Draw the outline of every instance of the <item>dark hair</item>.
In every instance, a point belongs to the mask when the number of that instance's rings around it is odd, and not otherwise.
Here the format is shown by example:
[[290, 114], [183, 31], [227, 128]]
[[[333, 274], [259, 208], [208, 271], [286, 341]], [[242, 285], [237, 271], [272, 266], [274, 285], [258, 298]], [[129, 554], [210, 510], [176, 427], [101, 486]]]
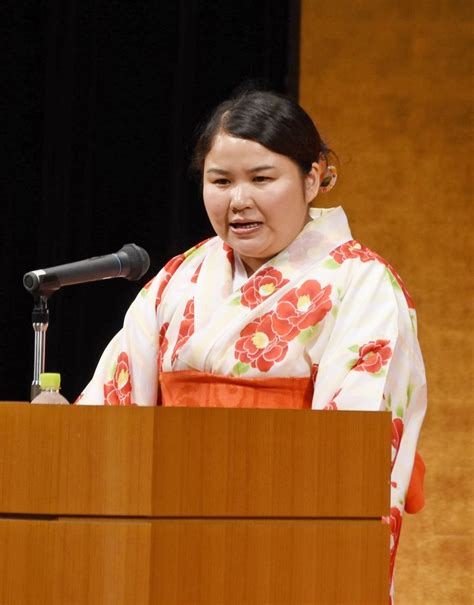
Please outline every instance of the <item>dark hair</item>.
[[322, 154], [326, 159], [330, 152], [308, 114], [293, 100], [277, 93], [266, 91], [246, 91], [220, 104], [213, 112], [208, 120], [200, 130], [191, 163], [191, 168], [201, 177], [205, 159], [211, 148], [216, 134], [221, 130], [234, 137], [256, 141], [273, 152], [286, 156], [294, 161], [305, 175], [309, 172], [313, 162], [318, 162]]

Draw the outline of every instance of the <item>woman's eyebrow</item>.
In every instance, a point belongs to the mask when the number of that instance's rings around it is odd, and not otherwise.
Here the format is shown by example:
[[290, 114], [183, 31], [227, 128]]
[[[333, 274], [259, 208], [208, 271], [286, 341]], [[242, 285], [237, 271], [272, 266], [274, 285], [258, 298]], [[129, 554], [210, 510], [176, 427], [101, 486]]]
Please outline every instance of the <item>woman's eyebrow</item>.
[[275, 167], [271, 165], [262, 165], [253, 168], [248, 171], [249, 172], [255, 172], [273, 169]]
[[215, 173], [225, 175], [229, 174], [229, 171], [223, 170], [225, 169], [214, 168], [210, 168], [205, 172], [208, 173]]
[[[275, 167], [271, 165], [260, 165], [247, 170], [247, 172], [251, 173], [256, 172], [273, 169]], [[206, 172], [207, 174], [212, 173], [214, 173], [222, 175], [228, 175], [230, 172], [224, 169], [217, 168], [215, 167], [210, 167]]]

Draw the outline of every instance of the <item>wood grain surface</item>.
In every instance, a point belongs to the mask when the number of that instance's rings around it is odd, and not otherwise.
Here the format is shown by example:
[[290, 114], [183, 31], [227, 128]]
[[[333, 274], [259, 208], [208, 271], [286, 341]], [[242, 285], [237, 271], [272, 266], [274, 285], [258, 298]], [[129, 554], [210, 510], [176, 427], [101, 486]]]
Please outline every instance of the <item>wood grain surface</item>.
[[379, 519], [388, 512], [391, 420], [389, 414], [271, 410], [231, 410], [168, 408], [120, 408], [1, 404], [0, 413], [0, 605], [123, 605], [224, 604], [385, 603], [388, 590], [389, 527]]
[[141, 408], [123, 408], [119, 410], [102, 406], [98, 407], [7, 404], [0, 405], [0, 512], [61, 515], [149, 515], [151, 510], [153, 445], [153, 411]]
[[219, 520], [178, 522], [171, 521], [153, 522], [152, 556], [150, 597], [152, 603], [172, 605], [303, 605], [325, 604], [367, 605], [372, 604], [386, 605], [388, 592], [389, 527], [379, 521], [256, 520]]
[[0, 603], [7, 605], [244, 605], [365, 604], [386, 604], [388, 588], [389, 529], [378, 521], [256, 520], [193, 520], [125, 521], [97, 519], [4, 520], [0, 521], [0, 566], [1, 570]]
[[390, 466], [390, 417], [389, 413], [268, 410], [248, 410], [180, 408], [122, 408], [2, 404], [0, 408], [0, 513], [65, 515], [168, 516], [380, 517], [389, 511], [388, 470]]
[[150, 537], [150, 522], [136, 521], [67, 519], [63, 520], [10, 520], [0, 519], [0, 604], [5, 605], [144, 605], [149, 603]]
[[386, 479], [390, 466], [390, 414], [342, 412], [337, 414], [307, 410], [249, 410], [176, 408], [161, 410], [155, 423], [153, 516], [170, 516], [178, 514], [183, 516], [288, 517], [380, 517], [389, 510], [389, 491]]

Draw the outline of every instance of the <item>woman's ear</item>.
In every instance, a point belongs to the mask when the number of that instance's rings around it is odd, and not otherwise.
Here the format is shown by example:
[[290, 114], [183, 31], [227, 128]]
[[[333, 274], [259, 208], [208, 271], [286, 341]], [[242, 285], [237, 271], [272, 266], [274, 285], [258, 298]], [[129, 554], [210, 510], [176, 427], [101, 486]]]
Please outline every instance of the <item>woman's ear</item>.
[[306, 174], [304, 178], [305, 194], [305, 200], [308, 205], [314, 200], [318, 193], [320, 185], [321, 175], [321, 166], [317, 162], [313, 162], [310, 171]]

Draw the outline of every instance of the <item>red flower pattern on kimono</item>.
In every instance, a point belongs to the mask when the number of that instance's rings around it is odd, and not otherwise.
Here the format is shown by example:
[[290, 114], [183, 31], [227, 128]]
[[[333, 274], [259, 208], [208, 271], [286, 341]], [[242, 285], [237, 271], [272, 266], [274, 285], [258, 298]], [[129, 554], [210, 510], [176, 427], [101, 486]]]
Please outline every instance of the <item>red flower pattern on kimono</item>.
[[192, 335], [194, 332], [194, 299], [190, 299], [186, 304], [184, 312], [184, 317], [180, 324], [178, 336], [172, 355], [172, 363], [174, 363], [178, 356], [179, 351], [182, 347]]
[[166, 273], [158, 288], [155, 303], [155, 311], [161, 302], [162, 297], [165, 290], [174, 273], [186, 258], [185, 254], [181, 254], [174, 257], [165, 265], [163, 269]]
[[229, 246], [225, 241], [223, 244], [223, 248], [226, 253], [226, 256], [232, 266], [234, 262], [234, 252], [231, 246]]
[[369, 342], [359, 348], [359, 357], [353, 367], [354, 371], [366, 371], [372, 373], [377, 373], [387, 364], [392, 355], [392, 350], [388, 345], [390, 341], [389, 340], [377, 339], [379, 340]]
[[334, 249], [334, 250], [330, 252], [331, 257], [339, 264], [341, 264], [348, 259], [359, 258], [363, 263], [374, 259], [374, 254], [371, 250], [361, 245], [357, 240], [351, 240]]
[[192, 284], [193, 283], [197, 283], [197, 280], [202, 267], [203, 262], [201, 262], [198, 266], [191, 279]]
[[391, 507], [390, 512], [390, 527], [392, 539], [392, 543], [390, 553], [390, 578], [393, 578], [393, 573], [396, 555], [400, 534], [402, 522], [402, 515], [400, 511], [397, 507]]
[[288, 348], [287, 342], [281, 340], [274, 332], [272, 326], [272, 322], [273, 312], [269, 312], [261, 317], [257, 318], [245, 327], [240, 333], [241, 338], [237, 342], [235, 346], [235, 356], [240, 362], [248, 364], [262, 372], [266, 372], [277, 362], [281, 361], [286, 355]]
[[400, 276], [390, 264], [382, 257], [361, 244], [356, 240], [352, 240], [339, 246], [332, 251], [330, 255], [338, 264], [342, 264], [347, 259], [359, 258], [363, 262], [367, 262], [372, 260], [376, 260], [383, 264], [390, 272], [404, 294], [408, 307], [413, 309], [415, 308], [413, 300], [407, 290]]
[[[170, 259], [163, 269], [166, 273], [159, 286], [156, 297], [155, 304], [155, 310], [157, 309], [160, 303], [164, 292], [173, 275], [183, 262], [195, 252], [199, 248], [208, 242], [212, 238], [207, 238], [207, 239], [199, 243], [187, 251]], [[191, 280], [192, 281], [196, 281], [200, 268], [199, 266]]]
[[115, 406], [122, 405], [131, 405], [131, 392], [132, 388], [128, 357], [125, 352], [121, 352], [118, 357], [112, 380], [104, 384], [104, 405], [111, 405]]
[[273, 329], [279, 338], [288, 342], [295, 338], [302, 330], [314, 326], [323, 319], [333, 306], [330, 298], [331, 286], [327, 285], [323, 289], [317, 280], [307, 280], [300, 286], [292, 289], [279, 300], [274, 314], [272, 318]]
[[336, 404], [335, 400], [336, 398], [340, 393], [342, 389], [338, 389], [334, 394], [331, 401], [329, 403], [325, 405], [323, 409], [326, 410], [338, 410], [337, 404]]
[[392, 447], [394, 451], [392, 463], [392, 468], [394, 466], [400, 445], [404, 429], [404, 424], [402, 419], [397, 417], [392, 420]]
[[256, 273], [253, 278], [244, 284], [241, 289], [242, 294], [241, 299], [241, 304], [252, 309], [256, 307], [263, 301], [290, 281], [283, 278], [281, 272], [271, 267], [268, 267]]
[[158, 369], [161, 373], [163, 364], [163, 358], [168, 348], [169, 343], [166, 337], [166, 333], [169, 326], [169, 322], [165, 322], [162, 326], [159, 333], [158, 342], [159, 346], [158, 359]]

